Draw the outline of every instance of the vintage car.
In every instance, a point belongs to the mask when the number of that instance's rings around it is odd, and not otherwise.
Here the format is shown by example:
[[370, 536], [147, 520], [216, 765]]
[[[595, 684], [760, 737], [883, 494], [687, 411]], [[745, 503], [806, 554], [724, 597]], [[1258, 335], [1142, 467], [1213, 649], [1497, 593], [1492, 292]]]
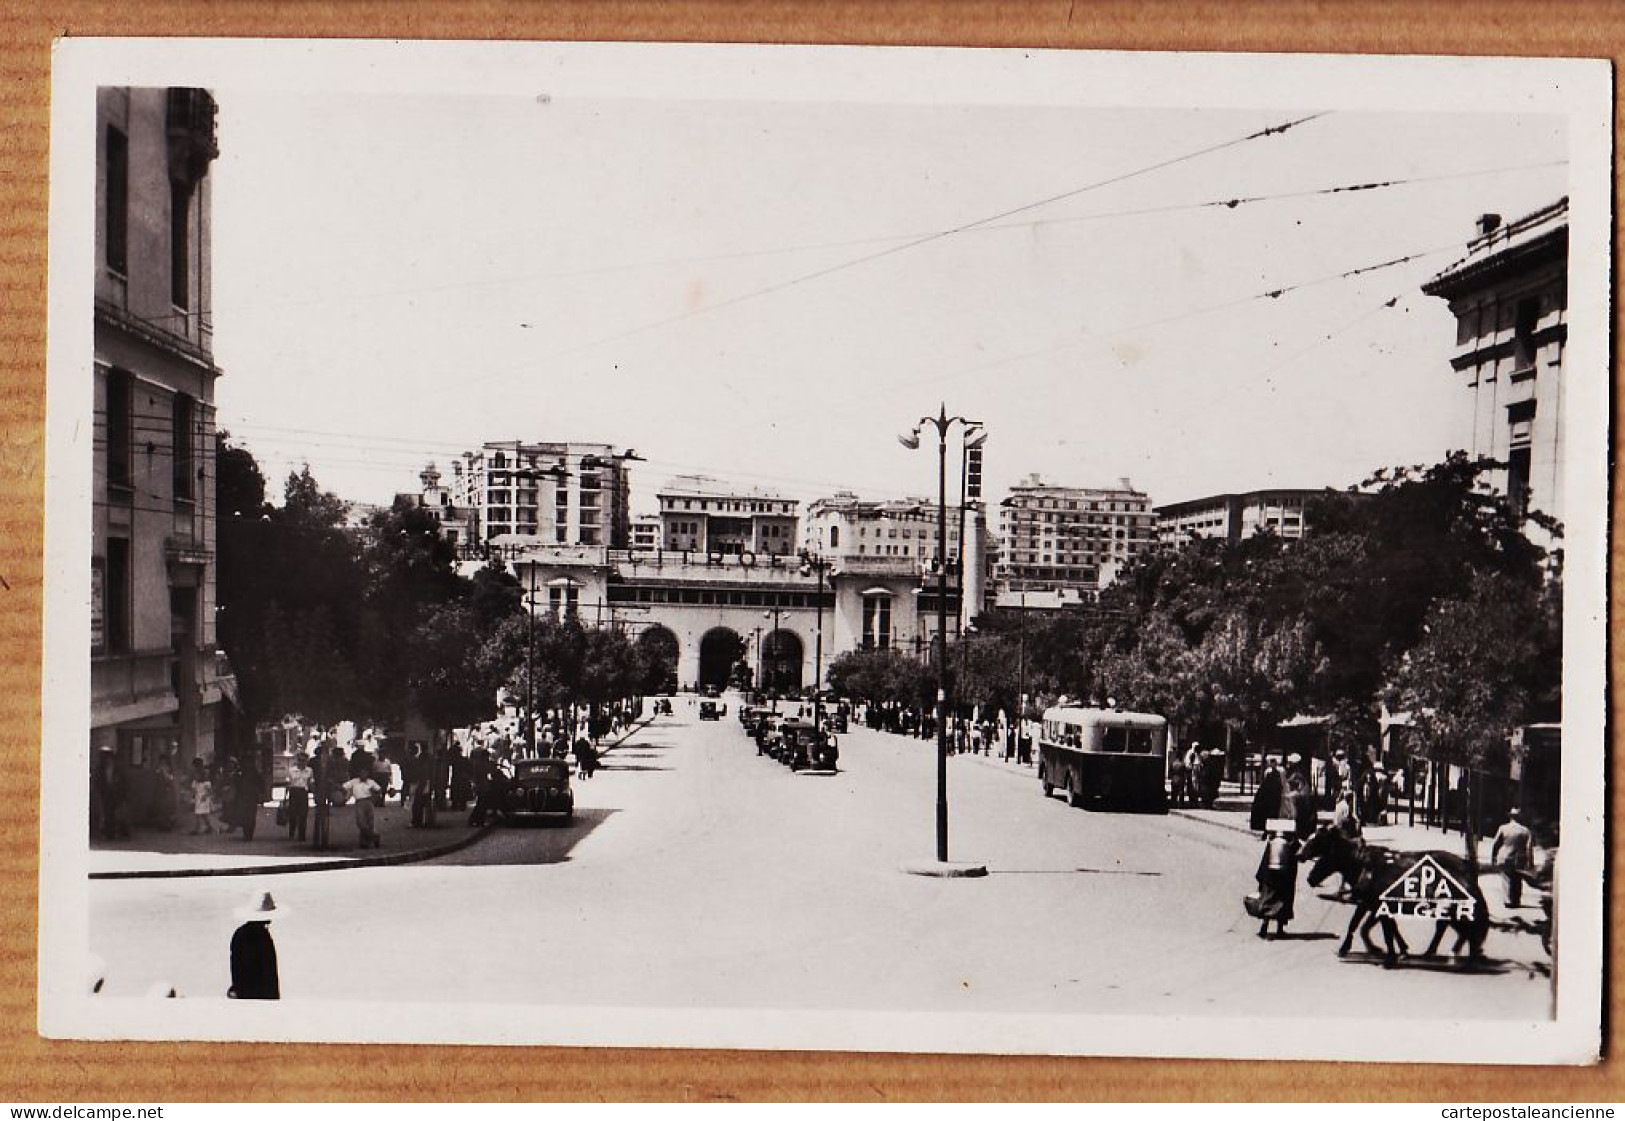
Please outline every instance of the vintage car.
[[781, 744], [777, 757], [794, 770], [809, 769], [834, 770], [838, 759], [838, 751], [833, 736], [818, 729], [811, 721], [797, 718], [785, 720], [781, 728]]
[[779, 729], [782, 719], [779, 715], [770, 711], [762, 711], [755, 724], [753, 734], [758, 750], [758, 755], [769, 755], [775, 757], [780, 741]]
[[699, 704], [699, 720], [718, 720], [726, 712], [726, 706], [707, 699]]
[[505, 820], [525, 817], [572, 818], [574, 807], [570, 776], [570, 764], [566, 759], [533, 758], [516, 760], [513, 766], [513, 774], [500, 807]]

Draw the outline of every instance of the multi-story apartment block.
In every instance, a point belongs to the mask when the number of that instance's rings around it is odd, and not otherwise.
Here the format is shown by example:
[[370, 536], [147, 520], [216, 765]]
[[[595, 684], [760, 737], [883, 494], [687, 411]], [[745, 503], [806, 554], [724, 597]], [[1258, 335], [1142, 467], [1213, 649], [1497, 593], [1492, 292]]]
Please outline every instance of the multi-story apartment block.
[[1078, 488], [1046, 483], [1035, 474], [1012, 487], [1003, 503], [998, 575], [1007, 592], [1076, 590], [1082, 599], [1088, 599], [1153, 542], [1155, 521], [1149, 497], [1124, 478], [1118, 488]]
[[1456, 348], [1450, 363], [1472, 394], [1470, 450], [1506, 463], [1498, 482], [1520, 510], [1534, 510], [1563, 519], [1562, 369], [1567, 330], [1568, 199], [1563, 199], [1507, 224], [1496, 214], [1483, 214], [1464, 258], [1423, 285], [1423, 292], [1446, 300], [1457, 321]]
[[1301, 539], [1306, 529], [1305, 509], [1312, 499], [1327, 492], [1313, 489], [1274, 489], [1235, 494], [1222, 494], [1157, 507], [1157, 536], [1162, 543], [1181, 544], [1197, 537], [1235, 541], [1266, 531], [1286, 539]]
[[728, 555], [788, 555], [796, 549], [798, 502], [772, 491], [733, 485], [705, 476], [680, 476], [670, 480], [658, 493], [663, 550]]
[[465, 452], [453, 465], [450, 504], [472, 511], [482, 543], [557, 544], [627, 547], [630, 536], [629, 485], [628, 453], [618, 454], [607, 444], [567, 442], [531, 443], [516, 440], [488, 442], [478, 451]]
[[658, 550], [661, 546], [661, 518], [657, 515], [637, 515], [631, 521], [631, 549], [641, 551]]
[[167, 756], [171, 766], [213, 756], [226, 717], [223, 699], [233, 688], [225, 657], [216, 650], [215, 383], [220, 373], [212, 355], [210, 165], [217, 155], [215, 100], [208, 91], [193, 88], [101, 88], [97, 94], [94, 344], [95, 414], [91, 632], [91, 747], [112, 749], [131, 767], [154, 767]]

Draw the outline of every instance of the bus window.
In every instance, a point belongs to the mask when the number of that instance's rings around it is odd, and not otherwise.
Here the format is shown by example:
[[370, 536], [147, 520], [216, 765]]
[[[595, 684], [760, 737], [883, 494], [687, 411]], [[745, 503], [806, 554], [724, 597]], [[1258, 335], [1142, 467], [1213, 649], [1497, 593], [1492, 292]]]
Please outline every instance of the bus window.
[[1148, 729], [1129, 729], [1127, 751], [1136, 754], [1152, 754], [1154, 741], [1152, 730]]
[[1121, 753], [1129, 749], [1128, 737], [1130, 729], [1118, 726], [1106, 726], [1102, 731], [1101, 750], [1106, 752]]

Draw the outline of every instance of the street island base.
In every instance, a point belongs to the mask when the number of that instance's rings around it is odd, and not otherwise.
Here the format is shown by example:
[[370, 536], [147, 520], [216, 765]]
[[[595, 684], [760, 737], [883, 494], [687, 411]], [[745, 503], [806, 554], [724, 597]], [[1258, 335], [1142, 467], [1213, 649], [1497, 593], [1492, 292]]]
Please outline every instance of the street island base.
[[923, 859], [906, 861], [900, 865], [900, 870], [908, 874], [939, 878], [965, 878], [984, 877], [988, 875], [987, 864], [965, 861], [942, 861]]

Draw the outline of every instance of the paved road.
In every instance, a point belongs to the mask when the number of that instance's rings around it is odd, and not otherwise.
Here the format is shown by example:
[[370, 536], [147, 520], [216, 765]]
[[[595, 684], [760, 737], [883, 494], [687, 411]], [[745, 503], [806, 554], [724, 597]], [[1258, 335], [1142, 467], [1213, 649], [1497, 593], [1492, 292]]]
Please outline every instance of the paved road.
[[[949, 1011], [1280, 1014], [1284, 1004], [1314, 1015], [1544, 1018], [1550, 987], [1533, 969], [1541, 954], [1532, 937], [1491, 933], [1492, 968], [1470, 976], [1447, 964], [1384, 971], [1368, 959], [1337, 960], [1333, 951], [1349, 909], [1302, 886], [1291, 940], [1263, 943], [1240, 908], [1259, 854], [1252, 838], [1188, 818], [1083, 812], [1041, 797], [1035, 779], [967, 756], [950, 761], [951, 856], [988, 862], [987, 879], [941, 880], [901, 875], [898, 864], [934, 852], [934, 746], [859, 729], [842, 739], [842, 771], [835, 776], [797, 775], [757, 754], [733, 717], [701, 724], [680, 701], [675, 718], [659, 720], [608, 757], [596, 778], [577, 782], [578, 820], [567, 826], [500, 830], [471, 848], [430, 864], [268, 877], [263, 884], [295, 912], [276, 927], [285, 995], [596, 1005]], [[92, 949], [108, 962], [111, 992], [141, 992], [160, 978], [195, 996], [225, 991], [231, 911], [254, 885], [239, 879], [93, 882]]]

